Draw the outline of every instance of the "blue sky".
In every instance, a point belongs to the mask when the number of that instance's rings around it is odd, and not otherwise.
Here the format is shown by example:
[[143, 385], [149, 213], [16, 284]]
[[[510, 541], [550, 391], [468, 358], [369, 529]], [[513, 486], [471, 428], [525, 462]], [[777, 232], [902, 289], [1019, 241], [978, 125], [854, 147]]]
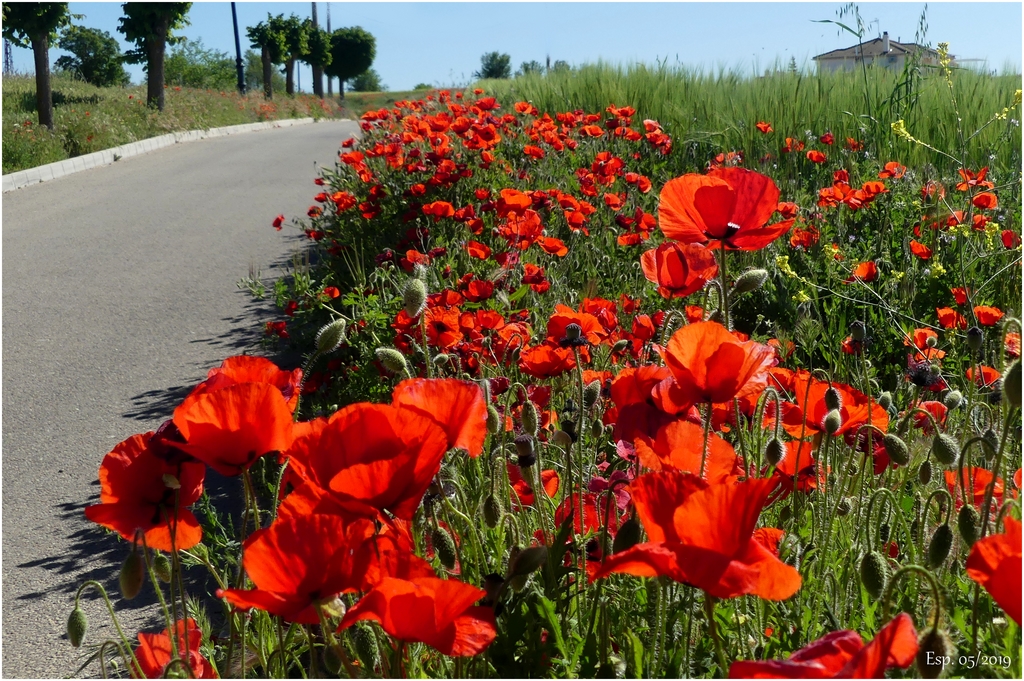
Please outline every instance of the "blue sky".
[[[855, 39], [832, 24], [814, 23], [814, 20], [835, 19], [843, 3], [802, 2], [798, 3], [619, 3], [613, 2], [427, 3], [389, 2], [369, 3], [322, 3], [318, 3], [319, 22], [324, 25], [329, 4], [332, 28], [359, 25], [377, 37], [377, 57], [374, 66], [391, 90], [408, 89], [421, 82], [439, 86], [463, 85], [470, 81], [483, 53], [496, 50], [510, 54], [514, 68], [525, 61], [563, 60], [575, 65], [598, 61], [620, 63], [664, 61], [709, 69], [724, 67], [760, 72], [778, 60], [786, 65], [792, 57], [810, 69], [814, 55], [853, 44]], [[1021, 71], [1022, 43], [1022, 3], [932, 2], [927, 6], [928, 43], [949, 42], [956, 58], [985, 60], [989, 69]], [[913, 42], [924, 2], [864, 2], [859, 5], [869, 39], [888, 31], [891, 39]], [[189, 13], [191, 25], [179, 33], [190, 39], [201, 38], [206, 46], [235, 55], [229, 2], [196, 2]], [[243, 51], [249, 47], [243, 30], [265, 19], [268, 13], [310, 17], [311, 3], [239, 2], [237, 8]], [[108, 31], [128, 47], [116, 30], [121, 4], [70, 2], [71, 11], [85, 16], [75, 23]], [[27, 72], [32, 70], [31, 50], [14, 48], [15, 69]], [[306, 66], [300, 74], [301, 89], [310, 91], [311, 73]], [[141, 66], [128, 67], [136, 83], [143, 79]], [[51, 61], [63, 53], [53, 48]]]

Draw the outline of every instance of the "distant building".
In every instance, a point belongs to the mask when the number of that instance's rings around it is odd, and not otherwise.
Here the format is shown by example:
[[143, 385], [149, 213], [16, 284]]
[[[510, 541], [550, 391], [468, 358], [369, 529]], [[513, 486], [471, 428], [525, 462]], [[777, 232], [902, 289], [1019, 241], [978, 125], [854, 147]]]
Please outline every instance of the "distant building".
[[913, 43], [901, 43], [890, 39], [886, 31], [882, 37], [846, 48], [835, 50], [813, 57], [820, 71], [854, 70], [866, 62], [869, 66], [874, 65], [902, 71], [909, 56], [919, 54], [921, 64], [938, 66], [939, 60], [938, 51]]

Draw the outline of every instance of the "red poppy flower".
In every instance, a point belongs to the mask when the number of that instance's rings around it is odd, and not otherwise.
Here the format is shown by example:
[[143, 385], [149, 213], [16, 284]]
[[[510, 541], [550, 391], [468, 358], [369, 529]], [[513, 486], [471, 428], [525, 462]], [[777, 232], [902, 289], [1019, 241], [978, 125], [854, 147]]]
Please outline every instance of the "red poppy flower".
[[795, 652], [786, 660], [750, 661], [736, 661], [729, 668], [729, 678], [884, 678], [886, 669], [893, 667], [906, 668], [913, 663], [919, 647], [912, 619], [907, 613], [901, 613], [881, 629], [872, 641], [865, 645], [860, 635], [850, 630], [834, 631]]
[[465, 244], [465, 249], [470, 256], [481, 260], [485, 260], [489, 258], [492, 252], [490, 248], [486, 245], [476, 241], [470, 241]]
[[927, 260], [931, 258], [933, 254], [933, 250], [924, 244], [915, 240], [911, 240], [909, 245], [912, 254], [923, 260]]
[[1005, 351], [1008, 356], [1015, 358], [1019, 358], [1021, 355], [1021, 334], [1018, 332], [1012, 332], [1005, 335]]
[[869, 283], [876, 280], [878, 276], [878, 271], [877, 266], [874, 261], [869, 261], [858, 264], [851, 273], [851, 276], [844, 281], [844, 283], [851, 283], [858, 280], [865, 283]]
[[782, 148], [782, 152], [785, 153], [797, 152], [802, 151], [805, 147], [805, 142], [790, 137], [786, 137], [784, 146]]
[[777, 479], [754, 479], [743, 482], [709, 485], [696, 476], [672, 471], [645, 474], [629, 485], [629, 492], [650, 541], [614, 555], [604, 561], [592, 579], [619, 572], [645, 577], [662, 576], [694, 586], [717, 598], [731, 598], [749, 593], [768, 600], [783, 600], [790, 597], [801, 587], [799, 572], [777, 559], [777, 547], [782, 532], [769, 530], [755, 533], [755, 525], [768, 496], [777, 487]]
[[685, 243], [702, 243], [713, 249], [722, 247], [733, 250], [760, 250], [789, 230], [793, 223], [792, 219], [766, 226], [777, 207], [780, 193], [773, 180], [764, 175], [736, 167], [715, 168], [706, 175], [690, 174], [669, 181], [662, 189], [659, 207], [659, 224], [666, 237]]
[[493, 608], [473, 605], [486, 595], [485, 591], [458, 581], [423, 577], [409, 580], [385, 578], [348, 611], [338, 628], [340, 632], [358, 621], [367, 619], [378, 622], [387, 633], [400, 641], [424, 643], [449, 656], [473, 656], [487, 648], [497, 636]]
[[[172, 658], [172, 647], [169, 630], [165, 629], [161, 634], [138, 633], [139, 644], [134, 653], [145, 678], [164, 678], [166, 669]], [[190, 618], [186, 620], [177, 620], [175, 624], [177, 649], [181, 658], [187, 662], [193, 673], [195, 678], [219, 678], [210, 662], [199, 653], [202, 642], [202, 633], [195, 621]], [[186, 630], [188, 642], [186, 647]], [[188, 654], [186, 659], [185, 654], [186, 649]], [[132, 668], [133, 676], [136, 671]]]
[[818, 229], [812, 225], [808, 225], [808, 229], [794, 228], [789, 240], [790, 246], [794, 248], [802, 248], [806, 250], [817, 244], [820, 238], [820, 233]]
[[225, 359], [220, 366], [210, 369], [206, 380], [199, 384], [182, 403], [183, 407], [200, 395], [242, 383], [265, 383], [277, 387], [285, 398], [293, 412], [298, 402], [298, 386], [302, 378], [302, 369], [287, 371], [281, 369], [271, 361], [265, 358], [248, 355], [240, 355]]
[[993, 326], [999, 322], [1003, 317], [1005, 313], [998, 308], [985, 306], [974, 306], [974, 313], [980, 325], [985, 326]]
[[641, 434], [633, 442], [641, 464], [652, 471], [665, 470], [675, 470], [692, 473], [713, 484], [734, 480], [743, 473], [742, 462], [731, 445], [715, 433], [708, 433], [708, 452], [703, 473], [700, 469], [703, 452], [703, 430], [700, 425], [686, 420], [678, 420], [660, 428], [655, 439]]
[[1021, 236], [1012, 230], [1003, 230], [1001, 233], [1001, 241], [1006, 249], [1012, 249], [1018, 247], [1021, 243]]
[[936, 308], [939, 323], [943, 328], [948, 329], [956, 328], [963, 329], [967, 328], [967, 321], [962, 315], [951, 308]]
[[[957, 473], [953, 471], [945, 471], [944, 476], [948, 490], [955, 500], [955, 504], [958, 510], [963, 504], [964, 494], [969, 503], [979, 509], [984, 502], [987, 487], [992, 483], [993, 475], [991, 471], [983, 468], [966, 466], [961, 469], [960, 485], [957, 485]], [[1004, 492], [1004, 484], [1002, 479], [997, 477], [993, 489], [993, 500], [997, 507], [1001, 504]], [[965, 490], [963, 494], [959, 493], [961, 489]]]
[[978, 540], [972, 547], [966, 563], [966, 570], [969, 577], [986, 589], [999, 606], [1020, 626], [1022, 618], [1022, 527], [1021, 522], [1008, 515], [1004, 517], [1004, 532]]
[[[510, 484], [514, 494], [513, 499], [518, 501], [519, 507], [532, 506], [535, 501], [535, 494], [530, 482], [524, 479], [519, 466], [509, 463], [507, 469]], [[541, 483], [547, 496], [552, 499], [557, 495], [560, 485], [560, 478], [557, 472], [553, 470], [542, 470], [541, 475]]]
[[433, 421], [444, 430], [448, 438], [448, 448], [463, 448], [471, 457], [480, 456], [487, 433], [486, 429], [487, 409], [483, 391], [476, 383], [455, 379], [412, 379], [400, 382], [393, 391], [392, 406], [410, 410]]
[[965, 169], [959, 169], [958, 171], [962, 179], [962, 181], [956, 185], [957, 190], [962, 191], [967, 191], [973, 187], [980, 187], [989, 189], [994, 187], [993, 183], [985, 180], [988, 171], [988, 167], [984, 167], [976, 174], [969, 170]]
[[185, 507], [194, 503], [202, 493], [205, 469], [202, 463], [191, 461], [170, 462], [156, 453], [152, 447], [153, 432], [133, 436], [119, 444], [104, 457], [99, 473], [101, 487], [99, 504], [86, 507], [85, 515], [91, 521], [113, 530], [129, 541], [134, 540], [137, 531], [142, 530], [148, 547], [168, 552], [172, 550], [172, 535], [174, 548], [180, 550], [191, 548], [202, 540], [202, 530], [195, 516]]
[[770, 123], [765, 122], [758, 122], [755, 126], [761, 133], [766, 134], [773, 132], [773, 129]]
[[[829, 410], [825, 402], [825, 394], [829, 387], [829, 383], [812, 378], [808, 371], [800, 370], [791, 374], [791, 386], [785, 386], [794, 401], [782, 403], [783, 428], [793, 437], [799, 439], [811, 438], [824, 432], [824, 420]], [[888, 428], [888, 414], [874, 399], [870, 399], [870, 414], [868, 408], [869, 398], [858, 390], [844, 384], [833, 382], [832, 386], [840, 395], [841, 424], [835, 435], [853, 434], [863, 425], [869, 422], [884, 431]], [[774, 417], [770, 415], [766, 418], [766, 424], [774, 424]], [[777, 368], [773, 373], [779, 375]]]
[[903, 177], [907, 169], [902, 165], [895, 161], [891, 161], [886, 163], [882, 171], [879, 172], [878, 177], [881, 179], [898, 179]]
[[977, 208], [987, 210], [995, 210], [998, 206], [998, 201], [996, 195], [990, 192], [983, 192], [974, 196], [971, 203]]
[[552, 237], [541, 237], [538, 241], [541, 247], [546, 253], [559, 257], [563, 257], [568, 254], [568, 249], [565, 243], [560, 239]]
[[816, 164], [822, 164], [826, 162], [826, 157], [824, 153], [818, 150], [809, 150], [806, 154], [807, 159]]
[[923, 328], [914, 329], [912, 339], [904, 338], [904, 345], [909, 346], [912, 344], [918, 351], [915, 356], [916, 360], [933, 359], [943, 359], [946, 355], [945, 351], [929, 345], [929, 339], [934, 339], [938, 342], [938, 335], [934, 330]]
[[975, 367], [968, 368], [966, 372], [967, 379], [972, 381], [981, 387], [992, 386], [1001, 376], [999, 371], [989, 366], [981, 365], [978, 369], [976, 376]]
[[281, 231], [282, 227], [285, 217], [283, 214], [279, 214], [273, 221], [272, 225], [276, 230]]
[[557, 376], [575, 368], [576, 364], [572, 348], [568, 347], [563, 348], [551, 342], [547, 342], [522, 351], [519, 361], [519, 368], [527, 375], [542, 379]]
[[773, 349], [753, 341], [741, 342], [721, 325], [715, 322], [697, 322], [683, 327], [673, 335], [665, 350], [664, 358], [673, 379], [664, 381], [655, 389], [676, 404], [720, 403], [743, 397], [764, 388], [767, 383], [768, 369], [774, 364], [775, 354]]
[[460, 310], [456, 307], [428, 306], [425, 312], [428, 341], [429, 345], [447, 350], [458, 344], [464, 338], [459, 326]]
[[650, 281], [658, 285], [658, 292], [665, 298], [685, 297], [701, 289], [718, 274], [718, 264], [712, 252], [700, 244], [692, 243], [664, 242], [655, 249], [648, 250], [641, 257], [641, 264], [645, 277]]
[[825, 134], [819, 137], [819, 141], [827, 145], [831, 145], [834, 144], [834, 135], [830, 132], [826, 132]]
[[566, 329], [571, 323], [579, 326], [583, 337], [592, 345], [598, 345], [607, 339], [607, 332], [597, 318], [592, 314], [575, 311], [564, 305], [560, 304], [555, 306], [555, 313], [549, 318], [547, 330], [547, 337], [551, 342], [560, 343], [566, 337]]

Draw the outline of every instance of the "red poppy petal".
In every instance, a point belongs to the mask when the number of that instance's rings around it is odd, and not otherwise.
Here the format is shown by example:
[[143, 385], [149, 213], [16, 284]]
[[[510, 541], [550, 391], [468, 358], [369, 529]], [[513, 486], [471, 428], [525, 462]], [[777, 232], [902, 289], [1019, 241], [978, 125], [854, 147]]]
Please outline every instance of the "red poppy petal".
[[883, 627], [872, 640], [847, 663], [838, 673], [836, 677], [855, 678], [884, 678], [886, 668], [894, 666], [906, 668], [913, 662], [918, 650], [918, 636], [911, 617], [906, 613], [900, 613], [897, 617]]

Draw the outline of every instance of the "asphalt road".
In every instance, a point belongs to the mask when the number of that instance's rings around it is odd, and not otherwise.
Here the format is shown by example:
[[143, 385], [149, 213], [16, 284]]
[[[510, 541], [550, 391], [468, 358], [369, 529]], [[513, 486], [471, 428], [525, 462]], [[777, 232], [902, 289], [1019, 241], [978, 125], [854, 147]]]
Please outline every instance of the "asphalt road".
[[[324, 122], [183, 144], [5, 194], [2, 198], [3, 291], [2, 304], [2, 674], [5, 678], [73, 676], [84, 655], [69, 644], [64, 633], [75, 590], [85, 579], [97, 579], [107, 587], [132, 639], [140, 626], [157, 626], [151, 593], [138, 604], [121, 600], [116, 578], [127, 547], [84, 519], [83, 508], [98, 497], [97, 471], [103, 456], [119, 441], [154, 428], [171, 414], [183, 395], [224, 358], [255, 346], [268, 311], [235, 286], [255, 265], [266, 279], [282, 275], [290, 254], [304, 242], [270, 226], [275, 215], [303, 216], [317, 190], [315, 163], [332, 166], [341, 142], [358, 130], [353, 122]], [[82, 602], [90, 624], [87, 642], [102, 642], [110, 622], [102, 601], [90, 596]]]

